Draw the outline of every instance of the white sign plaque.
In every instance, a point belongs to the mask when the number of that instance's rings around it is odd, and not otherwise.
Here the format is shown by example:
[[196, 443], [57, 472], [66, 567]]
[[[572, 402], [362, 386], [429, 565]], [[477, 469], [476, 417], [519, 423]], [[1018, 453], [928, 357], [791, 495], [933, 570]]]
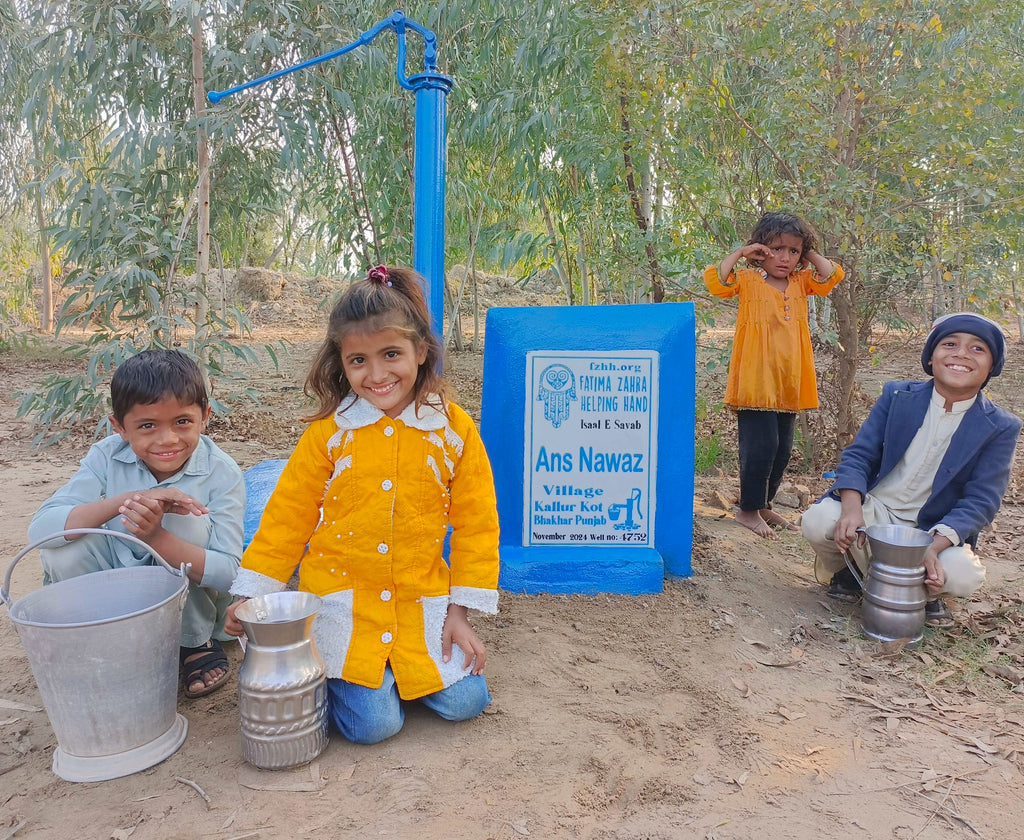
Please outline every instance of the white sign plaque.
[[525, 422], [526, 440], [523, 545], [654, 546], [659, 353], [652, 351], [532, 351], [527, 354]]

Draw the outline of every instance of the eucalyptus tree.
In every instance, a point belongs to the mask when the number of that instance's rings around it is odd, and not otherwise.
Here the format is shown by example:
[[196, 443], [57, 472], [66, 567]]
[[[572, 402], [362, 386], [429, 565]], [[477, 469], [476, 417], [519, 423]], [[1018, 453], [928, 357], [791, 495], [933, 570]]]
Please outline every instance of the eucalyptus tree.
[[[196, 331], [196, 308], [204, 299], [203, 290], [180, 281], [186, 269], [200, 264], [203, 253], [193, 232], [206, 171], [196, 161], [197, 139], [204, 126], [196, 114], [193, 84], [193, 56], [198, 8], [193, 2], [93, 2], [73, 0], [65, 4], [25, 2], [25, 19], [33, 36], [27, 50], [33, 57], [24, 114], [29, 125], [47, 127], [38, 133], [37, 160], [51, 167], [47, 176], [56, 209], [49, 220], [55, 246], [61, 249], [68, 297], [58, 329], [85, 323], [92, 328], [76, 351], [90, 360], [84, 375], [52, 378], [23, 400], [22, 411], [32, 412], [49, 433], [81, 418], [103, 414], [100, 381], [125, 355], [147, 346], [183, 343], [221, 380], [234, 378], [226, 358], [257, 359], [253, 350]], [[210, 16], [231, 14], [231, 6], [211, 4]]]
[[[14, 338], [9, 323], [31, 313], [34, 265], [41, 266], [42, 291], [39, 321], [45, 331], [52, 326], [52, 284], [50, 254], [44, 211], [44, 185], [38, 159], [33, 166], [33, 144], [38, 151], [38, 135], [42, 127], [26, 119], [23, 109], [30, 90], [28, 70], [32, 63], [29, 48], [30, 32], [11, 0], [0, 0], [0, 273], [4, 281], [0, 288], [0, 348], [9, 345]], [[33, 226], [38, 240], [37, 260], [32, 260], [31, 232]], [[34, 214], [33, 223], [27, 220]]]
[[[680, 146], [680, 181], [673, 192], [686, 193], [691, 212], [681, 222], [716, 248], [730, 247], [761, 211], [784, 206], [807, 216], [821, 228], [828, 252], [842, 260], [849, 278], [831, 294], [836, 306], [839, 358], [837, 411], [840, 442], [856, 430], [852, 400], [859, 345], [876, 318], [902, 314], [894, 301], [922, 301], [923, 283], [935, 269], [941, 275], [973, 262], [974, 220], [983, 228], [992, 225], [994, 208], [1020, 211], [1022, 181], [1019, 155], [1021, 66], [1011, 53], [1013, 34], [1020, 31], [1019, 9], [991, 0], [973, 3], [860, 0], [843, 0], [822, 4], [769, 0], [749, 4], [690, 3], [673, 40], [679, 71], [674, 82], [688, 101], [689, 150]], [[966, 287], [955, 295], [958, 302], [969, 298]]]

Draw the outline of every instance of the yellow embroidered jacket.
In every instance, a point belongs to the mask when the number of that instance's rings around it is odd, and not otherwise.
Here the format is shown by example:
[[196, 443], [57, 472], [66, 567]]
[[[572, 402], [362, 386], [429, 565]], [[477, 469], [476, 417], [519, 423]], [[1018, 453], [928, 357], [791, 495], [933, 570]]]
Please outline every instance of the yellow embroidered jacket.
[[[394, 420], [363, 399], [347, 398], [332, 416], [312, 423], [303, 434], [279, 479], [230, 592], [252, 597], [282, 590], [298, 565], [300, 589], [321, 596], [323, 603], [314, 624], [314, 637], [329, 676], [375, 689], [382, 684], [385, 665], [390, 662], [402, 699], [412, 699], [441, 690], [470, 673], [462, 668], [464, 655], [455, 645], [449, 663], [441, 661], [442, 630], [449, 602], [490, 613], [498, 612], [498, 521], [492, 473], [483, 443], [471, 418], [455, 403], [448, 403], [449, 418], [433, 407], [411, 405]], [[449, 523], [451, 528], [449, 568], [441, 554]]]

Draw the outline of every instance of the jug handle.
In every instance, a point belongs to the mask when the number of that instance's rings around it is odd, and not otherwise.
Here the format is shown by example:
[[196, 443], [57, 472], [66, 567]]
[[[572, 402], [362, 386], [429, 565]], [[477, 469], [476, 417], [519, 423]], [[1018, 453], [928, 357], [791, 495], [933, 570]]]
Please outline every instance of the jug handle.
[[[857, 581], [862, 590], [865, 588], [864, 581], [859, 573], [855, 563], [852, 562], [847, 552], [843, 551], [842, 555], [849, 570]], [[856, 529], [857, 534], [866, 534], [867, 532], [865, 527], [861, 526]]]
[[855, 563], [852, 562], [848, 553], [844, 551], [842, 555], [850, 572], [851, 572], [862, 590], [865, 588], [864, 581], [858, 571]]
[[10, 594], [11, 579], [15, 566], [27, 553], [40, 546], [55, 539], [72, 535], [97, 534], [121, 539], [141, 546], [171, 574], [182, 576], [187, 574], [188, 567], [183, 563], [179, 570], [170, 565], [162, 556], [146, 543], [133, 535], [101, 528], [76, 528], [58, 531], [32, 543], [19, 552], [9, 565], [5, 575], [3, 585], [0, 589], [0, 602], [10, 607], [12, 600]]

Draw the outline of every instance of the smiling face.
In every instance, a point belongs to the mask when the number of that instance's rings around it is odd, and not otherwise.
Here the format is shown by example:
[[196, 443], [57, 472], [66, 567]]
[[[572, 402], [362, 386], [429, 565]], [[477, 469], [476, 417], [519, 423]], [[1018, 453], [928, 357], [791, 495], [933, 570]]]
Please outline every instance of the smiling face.
[[159, 483], [179, 472], [197, 447], [210, 413], [209, 406], [205, 411], [195, 403], [182, 403], [176, 396], [168, 395], [151, 404], [135, 404], [126, 412], [121, 422], [111, 415], [110, 420], [115, 430], [129, 444], [136, 455], [149, 469]]
[[993, 356], [987, 344], [979, 337], [969, 333], [956, 332], [942, 338], [934, 349], [931, 362], [936, 391], [947, 400], [960, 401], [971, 398], [979, 392], [988, 377], [993, 365]]
[[390, 327], [371, 332], [350, 332], [341, 339], [340, 350], [343, 368], [353, 392], [373, 405], [390, 417], [396, 418], [415, 398], [418, 370], [426, 359], [427, 348], [422, 342], [415, 343], [399, 330]]
[[761, 262], [762, 267], [769, 277], [776, 279], [786, 279], [796, 268], [800, 262], [804, 244], [801, 238], [792, 234], [785, 233], [774, 237], [771, 241], [764, 243], [772, 253]]

